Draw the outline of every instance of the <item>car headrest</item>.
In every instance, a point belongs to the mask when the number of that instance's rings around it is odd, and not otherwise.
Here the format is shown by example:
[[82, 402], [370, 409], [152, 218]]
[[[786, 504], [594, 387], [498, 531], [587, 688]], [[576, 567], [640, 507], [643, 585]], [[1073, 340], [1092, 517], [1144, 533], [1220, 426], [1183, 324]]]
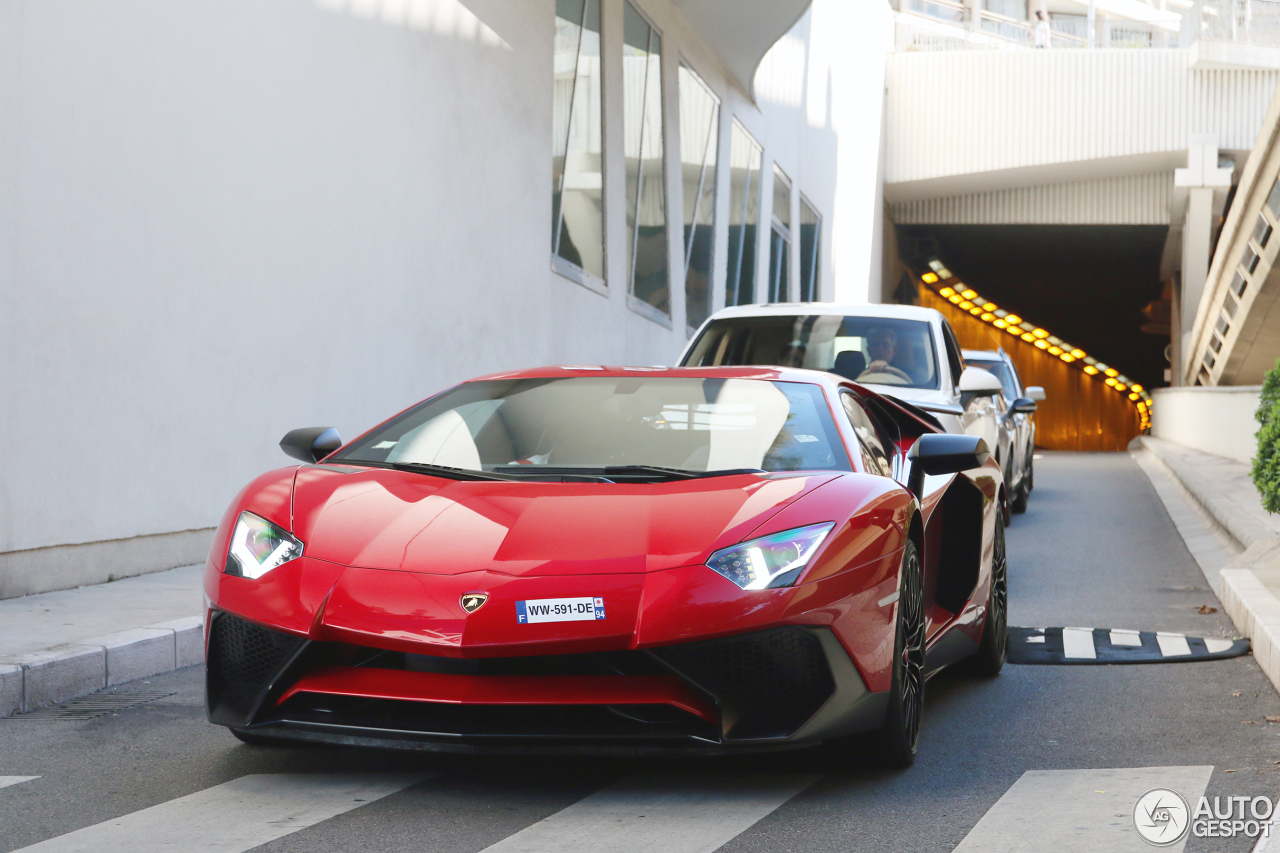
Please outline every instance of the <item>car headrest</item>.
[[837, 374], [845, 378], [855, 381], [866, 371], [866, 361], [864, 356], [860, 351], [848, 350], [838, 353], [834, 365], [830, 372]]

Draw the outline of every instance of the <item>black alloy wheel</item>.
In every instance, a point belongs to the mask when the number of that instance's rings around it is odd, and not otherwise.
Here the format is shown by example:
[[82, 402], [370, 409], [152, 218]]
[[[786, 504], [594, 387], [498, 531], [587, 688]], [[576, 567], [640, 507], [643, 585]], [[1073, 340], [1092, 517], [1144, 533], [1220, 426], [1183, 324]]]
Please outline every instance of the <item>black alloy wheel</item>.
[[925, 680], [924, 672], [926, 629], [923, 601], [923, 582], [921, 561], [916, 544], [908, 540], [904, 549], [896, 611], [895, 647], [889, 705], [884, 726], [875, 736], [881, 765], [889, 767], [906, 767], [912, 763], [917, 753], [924, 700]]
[[1008, 602], [1006, 545], [1004, 527], [997, 523], [995, 527], [991, 573], [991, 581], [982, 638], [977, 652], [968, 662], [968, 667], [973, 674], [988, 677], [997, 676], [1001, 671], [1006, 660]]

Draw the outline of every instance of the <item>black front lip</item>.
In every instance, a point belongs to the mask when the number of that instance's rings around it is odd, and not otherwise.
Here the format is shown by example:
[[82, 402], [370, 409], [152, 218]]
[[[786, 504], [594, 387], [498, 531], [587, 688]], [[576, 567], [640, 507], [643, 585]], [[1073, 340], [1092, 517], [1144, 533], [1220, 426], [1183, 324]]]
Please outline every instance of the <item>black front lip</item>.
[[817, 741], [794, 742], [790, 740], [729, 743], [693, 738], [673, 742], [670, 738], [635, 739], [625, 742], [605, 736], [568, 738], [490, 735], [486, 736], [461, 736], [444, 733], [426, 733], [281, 720], [237, 729], [248, 734], [294, 742], [469, 755], [578, 755], [602, 757], [656, 757], [744, 755], [790, 751], [814, 745]]

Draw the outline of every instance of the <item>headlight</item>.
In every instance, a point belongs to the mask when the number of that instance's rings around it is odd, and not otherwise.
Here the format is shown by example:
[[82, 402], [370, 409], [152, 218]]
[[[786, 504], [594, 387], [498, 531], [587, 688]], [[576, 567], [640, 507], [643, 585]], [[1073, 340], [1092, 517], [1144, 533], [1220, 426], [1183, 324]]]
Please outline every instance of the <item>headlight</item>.
[[286, 531], [259, 516], [246, 511], [240, 514], [232, 533], [226, 563], [226, 574], [235, 576], [257, 579], [274, 569], [301, 556], [303, 552], [303, 543]]
[[789, 585], [805, 566], [835, 525], [829, 522], [795, 529], [748, 541], [713, 553], [706, 565], [747, 591]]

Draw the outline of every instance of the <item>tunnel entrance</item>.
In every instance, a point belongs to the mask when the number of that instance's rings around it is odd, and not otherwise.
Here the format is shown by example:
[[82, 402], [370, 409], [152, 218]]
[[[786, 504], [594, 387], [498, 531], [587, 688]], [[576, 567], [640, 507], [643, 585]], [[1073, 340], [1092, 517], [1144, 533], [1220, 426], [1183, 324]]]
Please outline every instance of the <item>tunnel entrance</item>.
[[906, 268], [888, 300], [937, 308], [948, 317], [963, 348], [980, 350], [1005, 349], [1016, 364], [1024, 385], [1044, 385], [1048, 396], [1036, 415], [1038, 447], [1069, 450], [1121, 450], [1149, 424], [1149, 388], [1164, 385], [1165, 349], [1169, 341], [1168, 301], [1161, 281], [1161, 262], [1169, 229], [1165, 226], [910, 225], [897, 227], [898, 253]]
[[[1159, 316], [1157, 307], [1144, 314], [1144, 309], [1162, 298], [1161, 257], [1168, 232], [1168, 226], [1048, 225], [939, 225], [897, 227], [905, 262], [922, 272], [928, 268], [926, 255], [932, 252], [961, 280], [990, 300], [1067, 340], [1149, 388], [1164, 385], [1165, 349], [1169, 342], [1166, 318]], [[914, 257], [906, 258], [908, 247]]]

